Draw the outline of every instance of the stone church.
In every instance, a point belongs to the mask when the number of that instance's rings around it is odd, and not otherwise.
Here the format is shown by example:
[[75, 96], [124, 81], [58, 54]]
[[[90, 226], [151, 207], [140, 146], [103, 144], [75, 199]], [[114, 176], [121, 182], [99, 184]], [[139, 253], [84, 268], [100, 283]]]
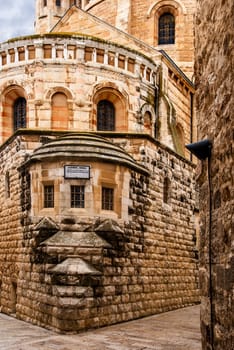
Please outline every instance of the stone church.
[[194, 37], [193, 22], [196, 0], [83, 0], [79, 1], [59, 0], [36, 0], [35, 34], [12, 39], [0, 44], [0, 286], [0, 311], [35, 324], [62, 332], [74, 332], [116, 323], [199, 303], [197, 236], [197, 206], [195, 186], [195, 164], [184, 145], [196, 141], [196, 116], [194, 112], [194, 87], [193, 83]]

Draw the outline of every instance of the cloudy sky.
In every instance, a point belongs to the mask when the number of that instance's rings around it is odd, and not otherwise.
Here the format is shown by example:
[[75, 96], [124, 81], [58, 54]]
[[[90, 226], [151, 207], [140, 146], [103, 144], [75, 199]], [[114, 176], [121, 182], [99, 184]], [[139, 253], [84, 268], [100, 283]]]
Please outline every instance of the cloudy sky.
[[35, 6], [35, 0], [0, 0], [1, 4], [0, 15], [0, 42], [2, 42], [13, 37], [19, 36], [21, 35], [30, 34], [34, 33], [34, 28]]

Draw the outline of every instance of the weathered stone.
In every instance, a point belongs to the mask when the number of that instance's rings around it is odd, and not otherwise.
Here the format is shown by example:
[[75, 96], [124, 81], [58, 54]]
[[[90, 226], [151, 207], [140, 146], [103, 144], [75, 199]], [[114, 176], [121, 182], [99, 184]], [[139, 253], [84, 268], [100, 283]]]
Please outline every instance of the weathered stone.
[[[38, 0], [36, 26], [41, 35], [11, 40], [1, 45], [0, 76], [1, 97], [0, 113], [0, 303], [2, 311], [36, 324], [66, 332], [74, 332], [182, 307], [199, 302], [194, 210], [195, 206], [195, 170], [184, 144], [194, 141], [196, 125], [193, 110], [194, 85], [166, 54], [157, 50], [151, 33], [162, 10], [171, 10], [176, 16], [178, 34], [182, 32], [183, 24], [186, 19], [188, 32], [192, 33], [192, 17], [194, 1], [170, 2], [170, 7], [159, 6], [153, 1], [118, 1], [118, 11], [115, 2], [107, 0], [95, 2], [94, 6], [83, 11], [74, 6], [69, 10], [64, 0], [60, 9], [54, 2], [48, 0], [46, 7]], [[192, 68], [191, 37], [187, 48], [183, 47], [185, 32], [173, 46], [167, 45], [168, 52], [173, 52], [181, 67]], [[113, 105], [115, 116], [114, 130], [98, 130], [99, 104], [105, 100]], [[14, 107], [19, 98], [26, 101], [26, 125], [20, 130], [13, 130]], [[126, 33], [89, 14], [98, 11], [105, 17], [106, 8], [118, 25], [123, 25]], [[50, 33], [46, 33], [49, 18], [56, 19], [57, 10], [64, 17]], [[229, 225], [219, 222], [220, 234], [228, 245], [230, 240]], [[73, 186], [84, 187], [84, 200], [79, 203], [79, 190], [71, 201]], [[216, 273], [222, 276], [228, 290], [230, 273], [219, 268]], [[221, 194], [220, 200], [227, 203], [232, 193], [225, 187]], [[144, 34], [135, 27], [137, 23], [150, 28]], [[129, 14], [130, 28], [122, 8]], [[223, 177], [230, 180], [228, 172], [223, 169]], [[67, 173], [68, 166], [73, 168], [74, 173]], [[103, 188], [108, 190], [106, 198], [102, 192]], [[217, 211], [220, 196], [216, 195]], [[226, 149], [224, 153], [230, 156], [230, 150]], [[201, 239], [203, 247], [207, 239]]]
[[42, 242], [41, 245], [56, 247], [73, 246], [90, 247], [94, 248], [99, 247], [110, 247], [110, 245], [102, 239], [94, 232], [82, 232], [60, 231], [56, 233], [56, 234], [45, 241]]
[[76, 275], [91, 274], [96, 275], [101, 273], [98, 271], [89, 264], [79, 258], [68, 258], [48, 271], [51, 273], [61, 274], [68, 275]]
[[232, 0], [222, 1], [211, 0], [207, 1], [199, 1], [196, 25], [196, 55], [195, 72], [197, 91], [197, 106], [199, 118], [198, 123], [199, 139], [208, 138], [212, 143], [211, 160], [203, 162], [203, 166], [199, 170], [201, 223], [200, 258], [200, 281], [202, 298], [201, 323], [203, 349], [223, 350], [233, 348], [233, 303], [233, 243], [232, 223], [233, 209], [233, 157], [231, 149], [233, 148], [233, 134], [234, 120], [232, 116], [234, 104], [233, 83], [233, 66], [234, 62], [233, 49], [234, 33], [233, 35], [234, 5]]

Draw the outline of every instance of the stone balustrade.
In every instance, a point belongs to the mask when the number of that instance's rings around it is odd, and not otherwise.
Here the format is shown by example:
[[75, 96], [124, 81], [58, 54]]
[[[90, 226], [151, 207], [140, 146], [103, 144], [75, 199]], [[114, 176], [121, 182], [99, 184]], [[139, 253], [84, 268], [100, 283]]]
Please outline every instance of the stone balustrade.
[[113, 44], [112, 45], [89, 39], [82, 37], [65, 37], [60, 40], [48, 36], [40, 37], [36, 36], [36, 35], [4, 43], [0, 47], [0, 71], [11, 67], [15, 65], [24, 65], [36, 60], [45, 61], [52, 61], [58, 63], [63, 63], [67, 62], [72, 63], [81, 63], [98, 65], [102, 65], [111, 69], [123, 70], [126, 73], [140, 76], [144, 81], [154, 85], [155, 81], [157, 67], [148, 59], [136, 52], [122, 48]]

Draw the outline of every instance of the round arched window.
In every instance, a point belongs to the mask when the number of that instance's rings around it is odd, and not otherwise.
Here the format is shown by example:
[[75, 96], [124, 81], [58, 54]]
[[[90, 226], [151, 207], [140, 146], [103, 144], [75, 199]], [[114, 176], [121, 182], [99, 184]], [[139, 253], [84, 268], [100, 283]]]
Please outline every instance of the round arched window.
[[174, 16], [170, 13], [165, 13], [161, 15], [159, 19], [158, 38], [159, 38], [158, 41], [159, 45], [162, 44], [174, 44], [175, 42], [175, 20]]
[[113, 103], [107, 100], [102, 100], [98, 102], [97, 109], [97, 130], [102, 131], [114, 131], [115, 129], [115, 109]]
[[14, 101], [13, 110], [14, 127], [14, 131], [20, 128], [26, 128], [26, 99], [22, 97], [18, 97], [20, 98], [17, 98], [15, 102]]

